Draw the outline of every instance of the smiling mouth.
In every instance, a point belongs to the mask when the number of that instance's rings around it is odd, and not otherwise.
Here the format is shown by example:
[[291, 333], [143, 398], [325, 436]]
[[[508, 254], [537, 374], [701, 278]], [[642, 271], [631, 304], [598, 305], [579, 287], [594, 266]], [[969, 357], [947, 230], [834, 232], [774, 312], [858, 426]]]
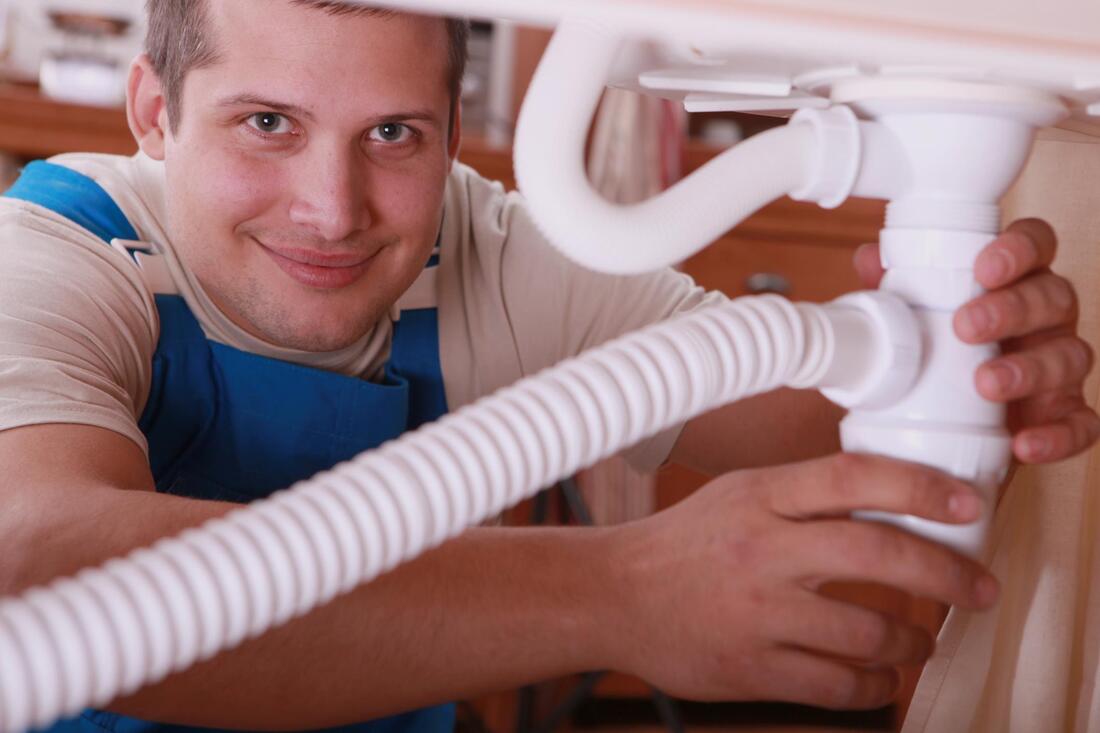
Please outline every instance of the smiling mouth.
[[324, 290], [334, 290], [347, 287], [360, 279], [366, 272], [378, 253], [376, 252], [366, 257], [361, 253], [329, 253], [306, 249], [295, 248], [275, 249], [254, 238], [253, 239], [261, 248], [287, 275], [300, 284], [312, 288]]

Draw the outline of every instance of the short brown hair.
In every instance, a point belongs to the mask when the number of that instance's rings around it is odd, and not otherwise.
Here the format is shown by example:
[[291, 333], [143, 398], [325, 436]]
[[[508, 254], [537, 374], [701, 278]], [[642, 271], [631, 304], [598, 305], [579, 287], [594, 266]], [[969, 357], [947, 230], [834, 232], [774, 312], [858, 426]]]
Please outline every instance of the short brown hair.
[[[183, 84], [186, 74], [193, 69], [216, 63], [218, 56], [207, 32], [207, 0], [146, 0], [148, 27], [146, 39], [146, 51], [163, 88], [170, 128], [174, 131], [178, 125]], [[452, 125], [454, 116], [453, 109], [459, 102], [462, 81], [468, 57], [469, 22], [461, 19], [447, 18], [446, 22], [450, 46], [449, 50], [447, 83], [452, 97]], [[323, 10], [336, 16], [342, 14], [387, 17], [397, 12], [338, 0], [290, 0], [293, 4]]]

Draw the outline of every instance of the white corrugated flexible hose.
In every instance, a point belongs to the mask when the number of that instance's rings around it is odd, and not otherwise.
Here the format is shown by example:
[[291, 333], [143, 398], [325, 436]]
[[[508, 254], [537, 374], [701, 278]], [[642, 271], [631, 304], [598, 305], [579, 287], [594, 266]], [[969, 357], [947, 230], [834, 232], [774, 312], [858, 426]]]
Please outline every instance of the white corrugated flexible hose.
[[699, 311], [622, 338], [520, 382], [440, 420], [278, 494], [148, 548], [0, 603], [0, 732], [18, 733], [107, 703], [297, 617], [513, 505], [555, 481], [662, 430], [725, 403], [780, 387], [832, 387], [834, 394], [860, 400], [890, 383], [892, 393], [906, 390], [913, 339], [919, 343], [918, 327], [907, 307], [890, 295], [863, 293], [826, 306], [794, 304], [773, 296], [746, 298]]

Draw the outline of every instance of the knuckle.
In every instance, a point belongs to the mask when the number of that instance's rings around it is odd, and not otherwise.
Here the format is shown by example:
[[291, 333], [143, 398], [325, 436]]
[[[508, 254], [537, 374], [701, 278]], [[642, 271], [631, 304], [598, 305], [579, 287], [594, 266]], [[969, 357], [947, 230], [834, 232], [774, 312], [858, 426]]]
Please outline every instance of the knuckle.
[[1076, 317], [1077, 309], [1077, 295], [1075, 290], [1068, 280], [1057, 276], [1048, 279], [1047, 292], [1047, 299], [1056, 309], [1062, 320], [1070, 320]]
[[838, 499], [843, 500], [852, 499], [857, 492], [856, 483], [852, 478], [865, 472], [869, 463], [869, 458], [863, 455], [850, 453], [839, 453], [829, 461], [828, 483], [831, 490]]
[[894, 535], [900, 532], [876, 523], [860, 522], [853, 521], [834, 534], [829, 546], [836, 554], [836, 559], [854, 578], [876, 576], [878, 569], [891, 562], [895, 562], [900, 552], [895, 543], [899, 540]]
[[852, 649], [856, 657], [869, 660], [881, 659], [889, 652], [892, 645], [893, 632], [891, 623], [881, 616], [876, 614], [869, 614], [851, 627], [849, 634], [852, 642]]
[[1015, 325], [1023, 322], [1025, 316], [1030, 310], [1027, 297], [1018, 289], [1012, 288], [999, 293], [999, 303], [1001, 312], [1009, 324]]
[[751, 506], [764, 513], [781, 517], [799, 513], [799, 498], [801, 492], [784, 490], [784, 486], [771, 480], [766, 472], [757, 470], [741, 471], [742, 480], [741, 487], [743, 491], [735, 492], [739, 496], [746, 497]]
[[1019, 380], [1012, 391], [1017, 394], [1033, 394], [1037, 389], [1042, 376], [1047, 375], [1049, 380], [1048, 370], [1044, 366], [1042, 360], [1031, 354], [1019, 354], [1008, 358], [1018, 367]]
[[864, 470], [868, 462], [868, 457], [862, 454], [845, 452], [837, 454], [831, 459], [831, 463], [833, 470], [839, 473], [840, 477], [846, 477], [849, 473]]
[[1012, 242], [1011, 249], [1015, 250], [1015, 253], [1020, 263], [1026, 267], [1031, 267], [1040, 261], [1041, 255], [1039, 248], [1034, 238], [1026, 231], [1022, 228], [1016, 230], [1016, 236]]
[[1041, 261], [1045, 259], [1050, 259], [1057, 246], [1057, 239], [1056, 234], [1052, 226], [1044, 220], [1032, 217], [1019, 220], [1010, 225], [1010, 230], [1015, 232], [1019, 235], [1018, 239], [1034, 261]]
[[1049, 421], [1061, 421], [1071, 416], [1081, 408], [1084, 403], [1082, 395], [1078, 394], [1068, 394], [1063, 391], [1055, 391], [1049, 393], [1045, 403], [1045, 418]]
[[941, 551], [929, 566], [929, 577], [934, 582], [942, 579], [940, 594], [946, 599], [969, 599], [973, 594], [974, 585], [980, 573], [973, 563], [958, 556]]
[[[1061, 387], [1080, 373], [1082, 352], [1073, 344], [1066, 344], [1056, 350], [1049, 359], [1043, 360], [1049, 364], [1048, 373], [1044, 381], [1051, 388]], [[1042, 361], [1038, 366], [1042, 369]]]
[[853, 668], [843, 665], [821, 682], [818, 692], [819, 701], [822, 707], [834, 710], [850, 708], [857, 703], [861, 686], [859, 673]]
[[950, 491], [945, 477], [933, 471], [921, 468], [915, 468], [909, 475], [907, 490], [908, 513], [924, 516], [931, 514], [938, 515], [946, 506], [948, 495]]
[[871, 552], [876, 564], [897, 566], [912, 563], [914, 559], [913, 542], [911, 537], [900, 530], [890, 527], [877, 527]]
[[860, 465], [865, 459], [852, 453], [839, 453], [828, 461], [827, 481], [828, 489], [840, 503], [847, 501], [855, 491], [853, 477], [860, 469]]

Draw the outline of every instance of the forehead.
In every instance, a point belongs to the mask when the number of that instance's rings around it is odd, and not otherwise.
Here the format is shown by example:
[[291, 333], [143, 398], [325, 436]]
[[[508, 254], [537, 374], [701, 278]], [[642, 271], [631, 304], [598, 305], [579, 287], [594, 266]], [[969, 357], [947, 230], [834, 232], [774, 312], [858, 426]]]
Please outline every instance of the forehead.
[[248, 91], [259, 94], [297, 97], [281, 100], [293, 103], [314, 102], [310, 106], [354, 101], [379, 106], [438, 102], [449, 104], [448, 74], [449, 42], [445, 24], [441, 19], [407, 14], [377, 15], [353, 14], [331, 14], [325, 10], [297, 5], [287, 0], [208, 0], [207, 32], [219, 58], [215, 64], [191, 72], [220, 87], [248, 87]]

